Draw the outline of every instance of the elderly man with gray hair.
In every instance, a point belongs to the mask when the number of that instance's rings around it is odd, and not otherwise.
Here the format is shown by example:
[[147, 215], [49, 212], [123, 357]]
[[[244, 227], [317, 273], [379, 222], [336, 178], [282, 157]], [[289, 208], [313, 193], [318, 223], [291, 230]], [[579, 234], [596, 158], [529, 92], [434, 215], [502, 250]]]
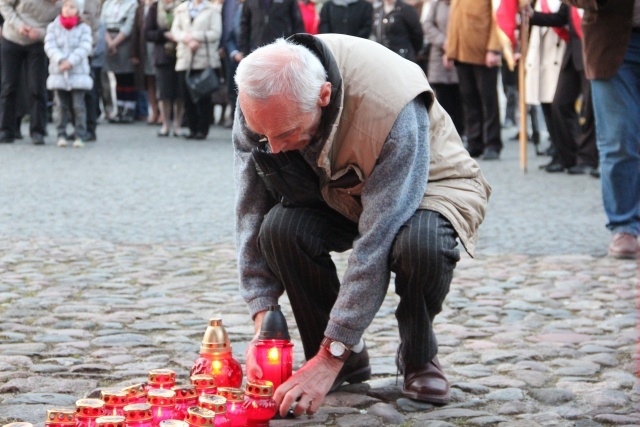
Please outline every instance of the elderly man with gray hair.
[[[350, 36], [298, 34], [255, 50], [240, 63], [236, 74], [239, 96], [233, 132], [237, 189], [236, 234], [242, 295], [250, 307], [257, 338], [265, 312], [286, 290], [302, 341], [307, 362], [275, 391], [282, 416], [296, 403], [293, 414], [315, 414], [327, 393], [347, 382], [361, 382], [371, 377], [368, 353], [362, 338], [384, 300], [392, 270], [395, 274], [395, 291], [401, 299], [396, 311], [400, 336], [397, 363], [405, 378], [401, 393], [410, 398], [445, 405], [450, 399], [449, 385], [436, 356], [437, 344], [432, 325], [448, 291], [459, 255], [456, 237], [471, 254], [477, 242], [477, 230], [484, 217], [490, 189], [475, 161], [468, 155], [448, 115], [437, 102], [420, 67], [374, 42]], [[245, 370], [249, 380], [263, 376], [256, 361], [255, 346], [248, 345]], [[352, 249], [345, 274], [340, 281], [330, 253]]]

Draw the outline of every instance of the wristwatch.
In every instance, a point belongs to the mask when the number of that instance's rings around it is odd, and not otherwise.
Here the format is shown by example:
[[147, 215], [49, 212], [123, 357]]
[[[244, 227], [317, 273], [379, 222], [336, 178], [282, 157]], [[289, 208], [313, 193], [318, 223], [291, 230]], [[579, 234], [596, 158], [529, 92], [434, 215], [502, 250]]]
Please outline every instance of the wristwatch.
[[321, 347], [328, 351], [331, 356], [342, 361], [345, 361], [351, 353], [351, 348], [342, 342], [338, 341], [325, 337], [321, 343]]

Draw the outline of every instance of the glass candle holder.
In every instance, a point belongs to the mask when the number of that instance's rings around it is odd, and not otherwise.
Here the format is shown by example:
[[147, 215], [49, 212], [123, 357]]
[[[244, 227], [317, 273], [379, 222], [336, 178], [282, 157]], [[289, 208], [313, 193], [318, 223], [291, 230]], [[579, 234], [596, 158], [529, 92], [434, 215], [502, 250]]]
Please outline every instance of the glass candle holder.
[[215, 419], [216, 414], [212, 411], [198, 406], [194, 406], [189, 408], [188, 407], [187, 416], [184, 421], [191, 427], [214, 427]]
[[195, 362], [191, 371], [191, 375], [206, 374], [210, 374], [215, 378], [217, 386], [240, 387], [243, 375], [240, 363], [232, 357], [232, 349], [228, 335], [222, 324], [222, 319], [218, 318], [211, 318], [205, 332], [200, 349], [200, 356]]
[[262, 379], [272, 382], [274, 390], [275, 390], [292, 375], [293, 357], [293, 345], [290, 341], [290, 337], [286, 321], [279, 305], [273, 305], [268, 307], [267, 311], [262, 322], [259, 337], [259, 341], [255, 344], [256, 348], [256, 361], [263, 371]]
[[157, 425], [161, 421], [179, 418], [176, 408], [176, 394], [174, 390], [152, 389], [148, 393], [148, 402], [151, 406], [154, 421]]
[[268, 426], [270, 421], [275, 415], [278, 409], [277, 405], [273, 397], [273, 386], [269, 381], [263, 380], [255, 380], [247, 382], [245, 390], [245, 396], [244, 405], [247, 411], [247, 426]]
[[189, 427], [189, 425], [184, 421], [174, 419], [172, 420], [166, 420], [162, 421], [159, 423], [159, 427]]
[[147, 394], [145, 384], [139, 383], [121, 389], [127, 394], [127, 405], [132, 404], [147, 403]]
[[96, 419], [104, 415], [104, 401], [97, 399], [81, 399], [76, 402], [76, 427], [96, 427]]
[[244, 391], [238, 388], [218, 387], [218, 394], [226, 399], [227, 403], [227, 414], [230, 418], [232, 427], [242, 427], [246, 425], [247, 421], [247, 409], [243, 406], [244, 398]]
[[224, 397], [217, 395], [205, 395], [199, 397], [199, 406], [203, 408], [208, 409], [212, 411], [216, 414], [214, 423], [215, 427], [231, 427], [231, 421], [227, 413], [226, 400]]
[[177, 419], [184, 420], [186, 417], [188, 408], [194, 406], [198, 406], [198, 395], [195, 386], [191, 385], [183, 385], [179, 386], [175, 386], [171, 389], [176, 393], [176, 405]]
[[14, 422], [12, 423], [5, 424], [1, 427], [33, 427], [33, 425], [32, 423], [24, 422]]
[[207, 394], [216, 394], [217, 390], [215, 379], [211, 375], [205, 374], [198, 374], [190, 377], [191, 383], [195, 386], [197, 395], [200, 396]]
[[74, 427], [76, 423], [75, 413], [76, 413], [75, 409], [62, 408], [48, 409], [46, 413], [45, 426], [48, 427]]
[[164, 389], [169, 390], [175, 386], [176, 380], [176, 374], [173, 370], [167, 369], [155, 369], [149, 371], [148, 379], [147, 391], [154, 389]]
[[128, 403], [127, 398], [127, 394], [125, 391], [114, 389], [105, 389], [101, 391], [101, 397], [105, 404], [104, 408], [104, 412], [106, 416], [124, 416], [124, 408]]
[[100, 417], [96, 419], [96, 425], [99, 427], [124, 427], [125, 423], [125, 417], [118, 415], [116, 416], [106, 416]]
[[140, 403], [138, 404], [134, 404], [128, 405], [124, 407], [125, 417], [125, 427], [157, 427], [153, 420], [153, 416], [151, 410], [151, 406], [147, 403]]

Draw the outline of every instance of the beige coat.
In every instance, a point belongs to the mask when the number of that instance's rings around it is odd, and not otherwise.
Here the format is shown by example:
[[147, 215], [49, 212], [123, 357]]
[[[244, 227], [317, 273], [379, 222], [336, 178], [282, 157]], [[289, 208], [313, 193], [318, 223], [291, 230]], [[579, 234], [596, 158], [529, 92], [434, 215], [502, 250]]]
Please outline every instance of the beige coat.
[[471, 64], [484, 65], [488, 51], [502, 51], [499, 40], [493, 10], [492, 0], [452, 0], [451, 4], [447, 37], [447, 56], [452, 59]]
[[192, 57], [192, 52], [188, 46], [184, 41], [186, 36], [189, 34], [201, 43], [199, 47], [195, 52], [192, 68], [195, 70], [201, 70], [207, 68], [207, 56], [205, 40], [207, 41], [209, 53], [209, 65], [214, 68], [219, 68], [221, 65], [218, 49], [222, 33], [222, 23], [220, 7], [211, 3], [207, 0], [203, 0], [203, 7], [192, 22], [189, 11], [189, 2], [185, 2], [177, 6], [174, 12], [174, 17], [171, 32], [177, 42], [177, 52], [176, 71], [184, 71], [190, 68]]
[[[526, 91], [526, 104], [537, 105], [541, 103], [551, 103], [554, 97], [564, 54], [567, 46], [565, 41], [561, 39], [551, 27], [531, 26], [529, 45], [526, 60], [526, 75], [525, 79]], [[547, 0], [551, 11], [556, 13], [560, 5], [560, 0]], [[535, 11], [542, 12], [541, 3], [539, 0], [536, 5]]]
[[[44, 41], [47, 26], [60, 14], [62, 1], [56, 0], [0, 0], [0, 12], [5, 20], [2, 30], [2, 37], [14, 43], [25, 46]], [[33, 40], [25, 36], [19, 34], [19, 29], [25, 24], [40, 31], [40, 36], [39, 40]]]
[[[318, 166], [324, 169], [330, 182], [322, 183], [322, 193], [325, 200], [331, 207], [356, 222], [363, 211], [359, 199], [364, 183], [371, 173], [385, 141], [400, 111], [412, 100], [418, 96], [423, 96], [429, 109], [430, 129], [430, 162], [427, 188], [419, 208], [439, 212], [451, 222], [466, 250], [472, 255], [476, 244], [478, 228], [484, 218], [491, 189], [481, 172], [477, 162], [469, 156], [449, 116], [435, 99], [433, 93], [421, 68], [416, 64], [397, 55], [390, 55], [388, 50], [381, 45], [339, 35], [326, 34], [317, 36], [328, 46], [339, 65], [343, 83], [340, 113], [333, 124], [331, 133], [320, 155]], [[331, 184], [351, 170], [358, 175], [361, 182], [351, 188], [338, 187]], [[375, 66], [373, 62], [384, 58], [384, 67]], [[350, 86], [344, 87], [346, 81]]]

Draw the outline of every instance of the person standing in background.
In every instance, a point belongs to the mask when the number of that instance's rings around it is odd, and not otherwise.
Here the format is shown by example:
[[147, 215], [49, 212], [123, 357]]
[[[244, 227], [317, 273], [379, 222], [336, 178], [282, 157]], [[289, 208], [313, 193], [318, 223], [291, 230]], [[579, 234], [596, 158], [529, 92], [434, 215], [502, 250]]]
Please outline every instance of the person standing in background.
[[156, 0], [142, 0], [137, 9], [132, 37], [133, 57], [137, 58], [138, 63], [135, 69], [136, 87], [141, 91], [146, 93], [148, 108], [144, 115], [149, 125], [162, 124], [157, 97], [156, 80], [156, 73], [153, 59], [154, 43], [146, 39], [144, 25], [151, 5], [156, 3]]
[[319, 33], [323, 34], [328, 33], [333, 33], [344, 34], [364, 38], [369, 38], [372, 29], [373, 9], [371, 2], [364, 0], [329, 0], [323, 4], [320, 14], [320, 20]]
[[498, 73], [501, 65], [501, 47], [494, 18], [491, 0], [452, 0], [447, 38], [446, 53], [447, 58], [455, 61], [463, 103], [466, 125], [467, 149], [473, 158], [481, 157], [485, 160], [498, 160], [502, 149], [500, 116], [497, 86]]
[[229, 104], [231, 109], [230, 114], [230, 120], [224, 123], [224, 127], [231, 128], [233, 125], [237, 100], [237, 89], [234, 78], [239, 62], [243, 59], [243, 55], [239, 48], [238, 44], [240, 35], [240, 23], [243, 5], [243, 1], [239, 0], [224, 0], [222, 9], [223, 31], [222, 44], [228, 59], [227, 78]]
[[300, 9], [302, 18], [304, 24], [305, 32], [311, 34], [318, 34], [319, 18], [315, 3], [311, 0], [298, 0], [298, 5]]
[[243, 5], [240, 26], [240, 34], [239, 47], [244, 56], [248, 55], [252, 51], [259, 47], [270, 43], [280, 37], [286, 37], [298, 33], [304, 33], [305, 29], [300, 10], [297, 0], [245, 0]]
[[103, 5], [101, 19], [105, 25], [106, 29], [105, 37], [107, 46], [106, 68], [115, 74], [116, 80], [117, 116], [110, 121], [117, 123], [130, 123], [135, 120], [136, 106], [136, 97], [134, 73], [134, 61], [132, 61], [132, 44], [131, 35], [134, 29], [135, 15], [138, 4], [137, 0], [106, 0]]
[[431, 6], [426, 19], [423, 24], [425, 36], [429, 44], [428, 73], [428, 78], [439, 102], [451, 117], [456, 129], [460, 135], [464, 135], [464, 120], [462, 102], [459, 88], [457, 72], [452, 61], [445, 56], [445, 49], [450, 7], [451, 0], [436, 0]]
[[421, 50], [423, 43], [423, 33], [417, 10], [412, 6], [405, 3], [401, 0], [384, 0], [373, 8], [373, 34], [374, 40], [406, 59], [415, 62], [417, 53]]
[[46, 58], [44, 47], [44, 40], [46, 28], [56, 17], [60, 11], [60, 2], [52, 0], [24, 0], [17, 2], [13, 0], [0, 0], [0, 12], [5, 20], [3, 27], [0, 51], [2, 70], [2, 81], [0, 93], [0, 109], [2, 116], [0, 127], [0, 143], [12, 143], [16, 137], [16, 119], [15, 108], [22, 68], [26, 64], [29, 99], [30, 133], [32, 143], [36, 145], [43, 145], [45, 140], [47, 117], [47, 103], [46, 82], [47, 77]]

